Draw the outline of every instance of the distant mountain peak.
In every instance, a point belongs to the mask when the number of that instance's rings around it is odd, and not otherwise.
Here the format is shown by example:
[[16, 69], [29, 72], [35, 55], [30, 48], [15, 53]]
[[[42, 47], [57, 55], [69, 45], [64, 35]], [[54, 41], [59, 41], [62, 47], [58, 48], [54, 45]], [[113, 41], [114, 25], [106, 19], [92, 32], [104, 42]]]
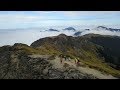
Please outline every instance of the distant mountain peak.
[[101, 29], [105, 29], [108, 30], [108, 28], [104, 26], [98, 26], [97, 28]]
[[51, 29], [45, 31], [53, 31], [60, 32], [58, 30], [54, 29], [51, 28]]
[[89, 31], [91, 29], [84, 29]]
[[96, 28], [107, 28], [104, 26], [99, 26]]
[[71, 30], [76, 31], [76, 29], [72, 27], [68, 27], [68, 28], [63, 29], [66, 30]]
[[74, 36], [78, 36], [81, 35], [82, 32], [78, 31], [79, 32], [75, 32], [74, 35]]
[[110, 31], [120, 31], [120, 29], [110, 28], [108, 28], [104, 26], [99, 26], [96, 28], [101, 30], [102, 29]]

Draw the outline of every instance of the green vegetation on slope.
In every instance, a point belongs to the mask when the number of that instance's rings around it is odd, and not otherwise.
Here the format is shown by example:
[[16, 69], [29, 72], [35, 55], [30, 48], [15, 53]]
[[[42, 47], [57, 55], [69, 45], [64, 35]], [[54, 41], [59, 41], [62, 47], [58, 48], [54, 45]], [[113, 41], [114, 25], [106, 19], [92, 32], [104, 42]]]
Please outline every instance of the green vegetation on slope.
[[90, 57], [89, 56], [92, 58], [87, 58], [84, 60], [80, 59], [80, 61], [87, 65], [88, 67], [96, 69], [104, 73], [110, 74], [117, 77], [120, 77], [120, 71], [113, 68], [108, 65], [104, 60], [99, 58], [95, 56], [96, 55], [91, 53], [91, 52], [85, 52], [86, 57]]
[[[72, 60], [75, 60], [75, 58], [79, 59], [84, 65], [89, 67], [92, 68], [96, 69], [104, 73], [110, 74], [117, 77], [120, 77], [120, 70], [117, 70], [111, 67], [105, 59], [107, 58], [99, 55], [101, 54], [99, 50], [102, 50], [100, 51], [104, 52], [105, 46], [104, 48], [101, 44], [99, 44], [98, 45], [98, 41], [100, 41], [99, 43], [101, 43], [100, 38], [100, 40], [95, 40], [95, 42], [88, 40], [88, 38], [82, 37], [70, 37], [61, 35], [63, 36], [59, 37], [49, 38], [44, 38], [43, 40], [39, 40], [32, 44], [32, 46], [28, 46], [23, 44], [16, 44], [12, 46], [8, 46], [0, 47], [0, 54], [6, 52], [12, 52], [12, 54], [16, 54], [21, 57], [23, 55], [33, 54], [52, 55], [56, 55], [58, 56], [62, 54], [64, 56], [66, 56], [72, 58]], [[106, 41], [102, 41], [102, 44], [103, 43], [107, 42]], [[108, 61], [110, 60], [108, 59], [107, 59]], [[96, 41], [97, 43], [95, 43]]]

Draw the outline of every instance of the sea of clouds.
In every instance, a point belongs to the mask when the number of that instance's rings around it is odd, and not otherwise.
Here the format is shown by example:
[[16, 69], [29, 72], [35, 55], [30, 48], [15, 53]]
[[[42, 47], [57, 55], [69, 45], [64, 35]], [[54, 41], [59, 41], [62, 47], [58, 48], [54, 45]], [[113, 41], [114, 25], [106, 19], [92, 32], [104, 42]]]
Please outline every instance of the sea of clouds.
[[[0, 29], [0, 46], [7, 45], [12, 45], [16, 43], [23, 43], [29, 45], [33, 42], [41, 38], [52, 36], [56, 36], [62, 33], [67, 34], [65, 35], [74, 36], [72, 35], [76, 32], [72, 31], [68, 31], [62, 30], [67, 27], [69, 26], [64, 27], [60, 26], [57, 27], [45, 27], [37, 28], [21, 29], [15, 29], [11, 30], [13, 29], [8, 30], [10, 29], [6, 29], [4, 30]], [[113, 31], [115, 32], [104, 30], [95, 30], [95, 27], [97, 26], [73, 26], [73, 29], [74, 27], [77, 31], [81, 31], [82, 32], [81, 35], [83, 35], [91, 33], [105, 35], [111, 35], [120, 36], [120, 32], [117, 32]], [[59, 32], [51, 31], [45, 31], [47, 30], [51, 29], [50, 28], [59, 30]], [[91, 29], [88, 31], [84, 29], [86, 29]], [[108, 27], [111, 28], [113, 27]], [[119, 28], [118, 26], [117, 28]]]

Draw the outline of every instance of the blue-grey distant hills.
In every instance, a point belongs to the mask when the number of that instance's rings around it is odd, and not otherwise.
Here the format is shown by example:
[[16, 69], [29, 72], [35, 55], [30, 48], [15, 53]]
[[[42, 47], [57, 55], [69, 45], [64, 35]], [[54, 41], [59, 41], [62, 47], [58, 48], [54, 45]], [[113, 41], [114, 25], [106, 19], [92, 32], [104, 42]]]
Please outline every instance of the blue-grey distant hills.
[[102, 30], [115, 31], [120, 31], [120, 29], [110, 28], [108, 28], [104, 26], [98, 26], [97, 29]]
[[76, 32], [75, 31], [74, 36], [80, 36], [82, 32], [80, 31]]
[[90, 29], [85, 29], [82, 31], [77, 31], [72, 35], [75, 36], [79, 36], [85, 31], [90, 31]]
[[45, 31], [52, 31], [59, 32], [59, 30], [54, 29], [50, 29]]
[[69, 27], [62, 30], [64, 30], [75, 31], [76, 31], [76, 29], [72, 27]]
[[[104, 31], [116, 32], [120, 33], [120, 29], [115, 28], [111, 28], [104, 26], [97, 26], [97, 27], [89, 29], [85, 29], [81, 31], [77, 30], [75, 32], [73, 35], [74, 36], [81, 36], [83, 32], [87, 32], [85, 33], [88, 34], [92, 32], [93, 34], [95, 30], [96, 32], [97, 30], [97, 34], [99, 34]], [[92, 30], [94, 31], [91, 31]], [[107, 33], [106, 34], [107, 36]], [[118, 35], [119, 37], [119, 34]]]

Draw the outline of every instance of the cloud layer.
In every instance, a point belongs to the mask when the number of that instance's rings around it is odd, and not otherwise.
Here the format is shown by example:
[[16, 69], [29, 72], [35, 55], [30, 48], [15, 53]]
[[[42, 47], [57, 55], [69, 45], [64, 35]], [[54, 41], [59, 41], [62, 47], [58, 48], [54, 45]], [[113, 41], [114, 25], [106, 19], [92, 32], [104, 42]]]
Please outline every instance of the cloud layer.
[[[100, 34], [105, 35], [115, 35], [120, 36], [120, 32], [114, 32], [102, 30], [99, 31], [97, 30], [84, 31], [84, 29], [101, 25], [105, 25], [111, 28], [120, 28], [120, 11], [0, 11], [0, 46], [5, 45], [12, 45], [15, 43], [24, 43], [29, 45], [34, 41], [40, 38], [46, 37], [49, 36], [53, 36], [57, 35], [61, 33], [64, 33], [68, 35], [72, 35], [75, 33], [71, 31], [62, 31], [62, 29], [63, 29], [70, 26], [74, 27], [79, 31], [83, 31], [82, 34], [82, 35], [90, 33]], [[51, 28], [59, 29], [61, 31], [59, 32], [39, 32], [42, 31], [47, 30]], [[23, 29], [18, 29], [21, 28]], [[25, 29], [28, 28], [30, 29]], [[32, 26], [32, 30], [31, 28]], [[91, 27], [88, 27], [89, 26]]]
[[[65, 35], [73, 36], [75, 32], [73, 31], [64, 31], [63, 29], [67, 27], [57, 27], [53, 28], [53, 27], [51, 28], [55, 29], [59, 30], [61, 32], [57, 32], [51, 31], [53, 32], [47, 31], [45, 31], [49, 29], [52, 27], [45, 27], [47, 28], [35, 29], [29, 29], [21, 30], [23, 29], [19, 30], [13, 30], [9, 31], [11, 30], [6, 31], [4, 30], [5, 31], [0, 31], [0, 46], [7, 45], [13, 45], [15, 43], [22, 43], [30, 45], [31, 43], [41, 38], [52, 36], [56, 36], [62, 33], [67, 34]], [[89, 31], [85, 30], [86, 27], [83, 28], [85, 29], [78, 28], [76, 27], [75, 29], [78, 31], [82, 31], [81, 35], [83, 35], [91, 33], [105, 35], [111, 35], [120, 36], [120, 32], [116, 32], [114, 31], [115, 32], [104, 30], [98, 30], [92, 29], [94, 27], [91, 27], [91, 28]]]

